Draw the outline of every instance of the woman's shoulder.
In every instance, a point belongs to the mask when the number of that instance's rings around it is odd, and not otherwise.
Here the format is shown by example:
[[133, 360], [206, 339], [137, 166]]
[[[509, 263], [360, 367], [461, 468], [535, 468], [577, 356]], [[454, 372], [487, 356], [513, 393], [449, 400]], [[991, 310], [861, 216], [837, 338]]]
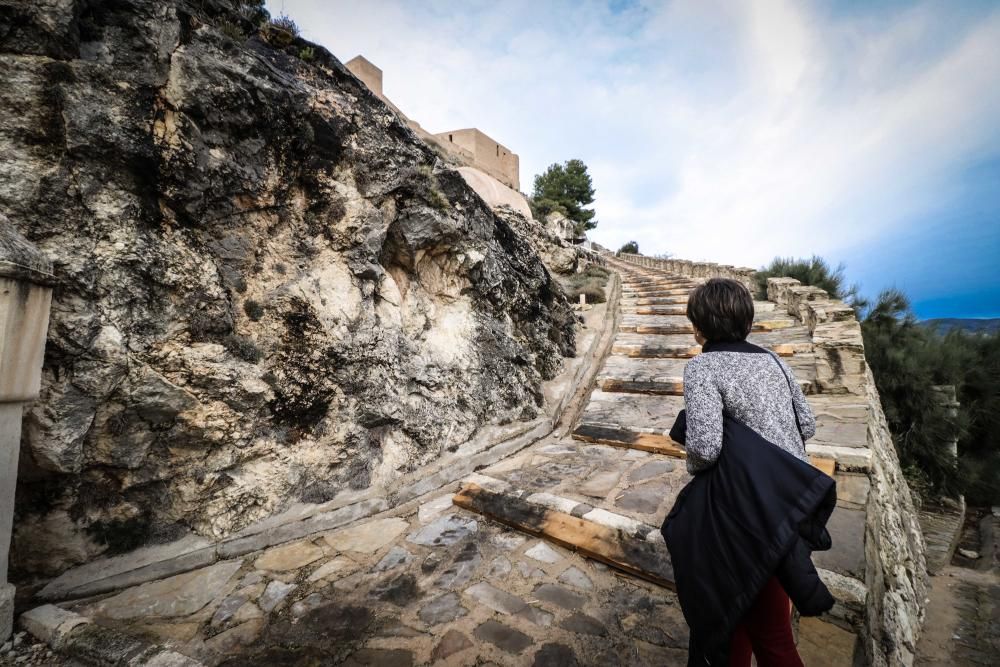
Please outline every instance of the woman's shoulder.
[[723, 357], [728, 356], [723, 353], [709, 352], [702, 352], [689, 359], [685, 367], [685, 375], [693, 374], [702, 375], [709, 375], [713, 374], [727, 362]]

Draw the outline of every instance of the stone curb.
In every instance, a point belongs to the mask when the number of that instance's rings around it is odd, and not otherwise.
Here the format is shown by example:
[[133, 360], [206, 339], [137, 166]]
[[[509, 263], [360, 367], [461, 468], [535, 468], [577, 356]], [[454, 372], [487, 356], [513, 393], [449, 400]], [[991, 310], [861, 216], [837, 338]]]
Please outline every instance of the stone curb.
[[502, 438], [490, 440], [491, 428], [485, 428], [471, 440], [458, 447], [455, 452], [401, 478], [394, 491], [378, 495], [372, 492], [356, 493], [318, 505], [292, 508], [283, 513], [269, 517], [218, 542], [190, 536], [169, 544], [147, 547], [117, 557], [95, 561], [70, 570], [52, 580], [36, 594], [39, 601], [60, 602], [105, 594], [151, 581], [173, 576], [310, 535], [335, 529], [398, 507], [421, 496], [457, 482], [475, 470], [488, 466], [552, 434], [565, 422], [570, 410], [582, 411], [586, 402], [577, 400], [581, 391], [585, 397], [611, 346], [619, 317], [620, 281], [614, 272], [615, 280], [609, 296], [601, 330], [582, 357], [585, 361], [574, 371], [565, 391], [549, 414], [501, 432]]
[[116, 630], [94, 624], [87, 617], [47, 604], [33, 609], [21, 615], [20, 624], [22, 628], [61, 654], [98, 666], [147, 667], [205, 667], [202, 663], [160, 645], [154, 645]]

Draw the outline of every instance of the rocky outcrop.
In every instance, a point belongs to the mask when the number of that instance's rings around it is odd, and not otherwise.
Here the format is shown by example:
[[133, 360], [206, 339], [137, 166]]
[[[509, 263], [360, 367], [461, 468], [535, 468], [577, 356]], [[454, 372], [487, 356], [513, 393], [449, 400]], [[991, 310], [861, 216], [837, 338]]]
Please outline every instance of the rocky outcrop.
[[552, 234], [543, 223], [522, 214], [516, 210], [508, 207], [499, 207], [494, 209], [498, 217], [503, 219], [522, 236], [527, 239], [550, 271], [559, 274], [571, 274], [576, 272], [584, 255], [578, 247]]
[[507, 215], [496, 215], [377, 98], [324, 49], [291, 39], [269, 44], [249, 19], [221, 0], [56, 1], [0, 3], [0, 210], [53, 260], [57, 277], [40, 400], [25, 416], [13, 564], [22, 577], [52, 574], [107, 550], [119, 551], [189, 530], [211, 537], [225, 535], [296, 500], [322, 501], [342, 490], [391, 485], [393, 479], [467, 440], [482, 424], [533, 418], [542, 400], [540, 386], [574, 350], [573, 316], [561, 291]]

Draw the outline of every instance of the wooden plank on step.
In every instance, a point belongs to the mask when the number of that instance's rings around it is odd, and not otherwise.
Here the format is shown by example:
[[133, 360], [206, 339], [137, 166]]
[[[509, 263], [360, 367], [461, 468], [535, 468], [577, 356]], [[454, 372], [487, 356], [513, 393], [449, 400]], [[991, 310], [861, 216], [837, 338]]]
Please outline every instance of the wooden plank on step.
[[586, 424], [580, 424], [572, 433], [573, 438], [582, 441], [650, 452], [681, 459], [686, 458], [686, 451], [668, 436], [662, 434], [638, 432], [623, 429]]
[[683, 395], [683, 380], [679, 378], [672, 380], [627, 380], [619, 378], [608, 377], [597, 380], [602, 391], [609, 392], [646, 394], [655, 395]]
[[836, 465], [836, 460], [829, 458], [822, 458], [810, 455], [809, 458], [811, 464], [818, 469], [832, 477], [834, 476]]
[[537, 536], [633, 575], [668, 588], [674, 589], [674, 577], [667, 550], [662, 541], [652, 542], [625, 534], [621, 531], [544, 507], [519, 498], [489, 491], [474, 484], [466, 484], [453, 498], [454, 505], [482, 515], [532, 535]]
[[696, 345], [692, 346], [684, 346], [680, 345], [668, 346], [659, 346], [621, 343], [623, 344], [614, 344], [612, 348], [612, 354], [618, 354], [627, 356], [633, 358], [690, 358], [695, 356], [700, 353], [701, 347]]

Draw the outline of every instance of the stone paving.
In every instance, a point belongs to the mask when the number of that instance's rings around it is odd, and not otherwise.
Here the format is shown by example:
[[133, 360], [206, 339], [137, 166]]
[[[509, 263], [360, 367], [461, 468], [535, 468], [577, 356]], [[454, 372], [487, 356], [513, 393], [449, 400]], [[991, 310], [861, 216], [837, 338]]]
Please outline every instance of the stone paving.
[[[669, 665], [686, 663], [687, 630], [674, 593], [540, 538], [520, 533], [487, 517], [452, 505], [460, 484], [452, 484], [371, 519], [105, 596], [62, 605], [102, 623], [157, 641], [209, 665]], [[667, 560], [657, 528], [688, 478], [682, 458], [633, 449], [628, 434], [644, 433], [669, 442], [664, 433], [683, 404], [681, 381], [685, 360], [698, 352], [683, 315], [639, 314], [642, 301], [664, 300], [681, 305], [693, 282], [682, 279], [651, 279], [629, 264], [614, 263], [623, 280], [623, 314], [616, 340], [578, 424], [611, 426], [624, 436], [599, 445], [556, 433], [470, 476], [465, 482], [619, 531], [620, 536], [643, 541]], [[758, 327], [751, 339], [784, 355], [807, 391], [815, 378], [809, 334], [795, 319], [772, 312], [774, 303], [758, 302]], [[842, 447], [848, 438], [865, 438], [866, 408], [856, 397], [809, 395], [819, 417], [818, 442]], [[863, 577], [863, 535], [856, 546], [829, 567], [835, 572]], [[860, 505], [868, 489], [859, 480], [854, 499]], [[851, 511], [849, 489], [839, 513]]]
[[[957, 553], [938, 569], [936, 575], [932, 577], [932, 594], [915, 664], [921, 667], [973, 667], [997, 664], [1000, 653], [1000, 573], [996, 557], [996, 530], [1000, 525], [1000, 511], [995, 510], [978, 521], [970, 518], [965, 524], [960, 547], [977, 558], [969, 558]], [[938, 519], [947, 516], [954, 520], [958, 514], [955, 507], [937, 508]], [[953, 541], [943, 549], [951, 553], [955, 546]], [[944, 541], [949, 540], [955, 531], [948, 529]]]

